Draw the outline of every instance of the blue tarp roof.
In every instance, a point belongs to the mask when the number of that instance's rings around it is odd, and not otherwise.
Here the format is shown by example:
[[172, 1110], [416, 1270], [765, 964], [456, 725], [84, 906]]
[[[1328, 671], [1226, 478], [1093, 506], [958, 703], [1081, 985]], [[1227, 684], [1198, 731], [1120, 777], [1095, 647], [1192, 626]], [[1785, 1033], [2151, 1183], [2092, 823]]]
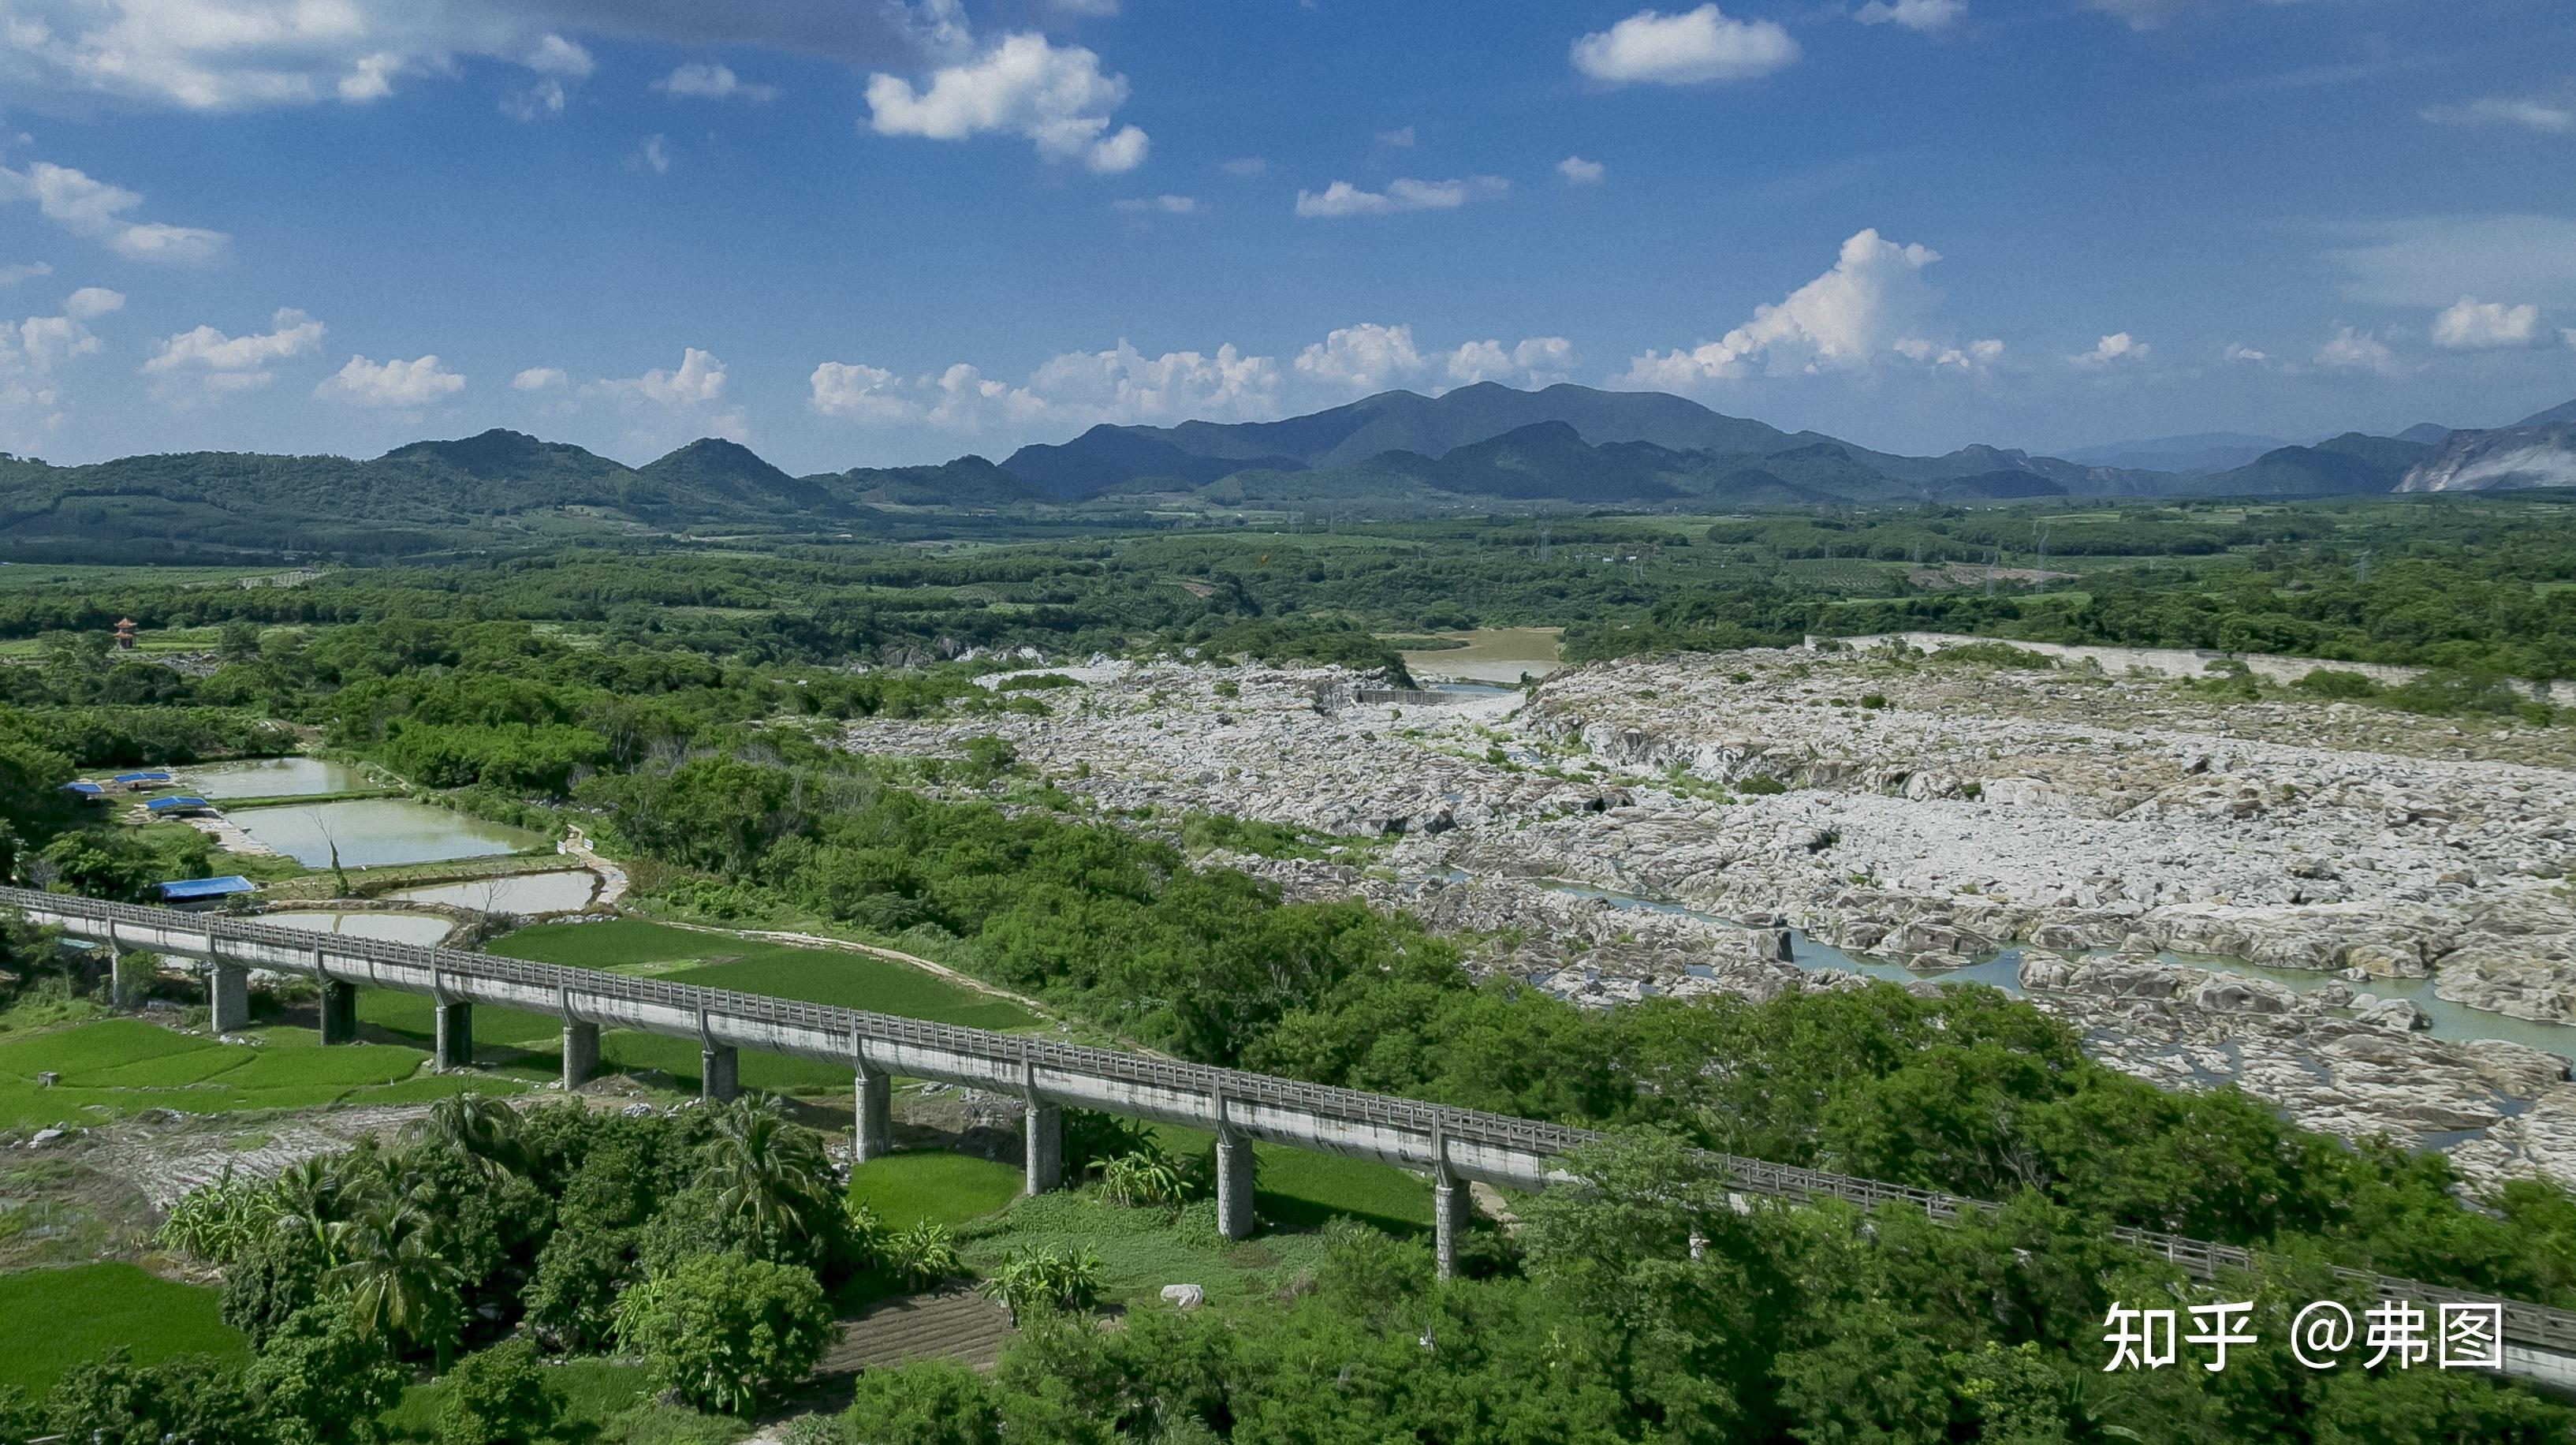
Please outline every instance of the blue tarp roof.
[[146, 770], [119, 774], [112, 780], [118, 783], [151, 782], [167, 782], [171, 780], [171, 774], [163, 770]]
[[152, 800], [146, 804], [147, 812], [199, 809], [206, 809], [210, 807], [205, 799], [191, 795], [182, 795]]
[[207, 879], [170, 881], [157, 884], [164, 901], [182, 901], [227, 896], [255, 891], [255, 885], [237, 874]]
[[68, 791], [87, 797], [103, 796], [105, 790], [100, 784], [86, 781], [75, 781], [61, 785], [61, 790]]

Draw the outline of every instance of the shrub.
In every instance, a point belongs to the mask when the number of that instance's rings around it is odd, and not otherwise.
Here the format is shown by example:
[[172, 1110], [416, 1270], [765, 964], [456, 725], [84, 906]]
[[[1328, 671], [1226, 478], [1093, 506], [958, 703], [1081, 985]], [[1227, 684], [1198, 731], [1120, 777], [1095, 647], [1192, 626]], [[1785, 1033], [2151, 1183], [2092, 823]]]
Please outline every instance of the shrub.
[[2379, 684], [2363, 674], [2333, 669], [2314, 669], [2295, 681], [2292, 686], [2322, 698], [2337, 700], [2356, 700], [2379, 696], [2383, 690]]
[[1017, 1323], [1033, 1307], [1068, 1311], [1087, 1310], [1097, 1299], [1101, 1281], [1101, 1264], [1096, 1254], [1087, 1247], [1067, 1255], [1045, 1247], [1024, 1247], [1014, 1250], [986, 1283], [985, 1292], [1004, 1303]]
[[912, 1290], [928, 1289], [955, 1274], [960, 1267], [952, 1233], [946, 1226], [923, 1220], [886, 1238], [876, 1251], [885, 1269]]
[[522, 1445], [552, 1432], [561, 1416], [564, 1403], [536, 1361], [531, 1343], [518, 1337], [464, 1359], [447, 1376], [449, 1392], [437, 1424], [436, 1445]]
[[620, 1348], [643, 1355], [654, 1388], [672, 1392], [684, 1404], [730, 1414], [747, 1414], [803, 1378], [821, 1358], [837, 1328], [817, 1278], [806, 1269], [724, 1253], [688, 1256], [620, 1296], [615, 1327]]

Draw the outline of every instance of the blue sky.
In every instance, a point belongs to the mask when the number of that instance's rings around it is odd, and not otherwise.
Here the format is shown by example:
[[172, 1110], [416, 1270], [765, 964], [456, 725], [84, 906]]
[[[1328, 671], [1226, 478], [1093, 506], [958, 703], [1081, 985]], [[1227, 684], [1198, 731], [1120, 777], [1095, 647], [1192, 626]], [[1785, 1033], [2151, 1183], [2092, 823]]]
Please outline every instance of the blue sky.
[[1738, 0], [1720, 6], [1376, 0], [734, 0], [0, 0], [0, 448], [64, 462], [201, 447], [371, 455], [406, 440], [507, 425], [639, 462], [700, 434], [734, 435], [794, 471], [990, 455], [1099, 423], [1292, 415], [1395, 385], [1430, 391], [1476, 379], [1668, 388], [1728, 412], [1914, 452], [1984, 441], [2043, 449], [2215, 429], [2304, 438], [2349, 428], [2499, 424], [2576, 395], [2576, 9], [2558, 0]]

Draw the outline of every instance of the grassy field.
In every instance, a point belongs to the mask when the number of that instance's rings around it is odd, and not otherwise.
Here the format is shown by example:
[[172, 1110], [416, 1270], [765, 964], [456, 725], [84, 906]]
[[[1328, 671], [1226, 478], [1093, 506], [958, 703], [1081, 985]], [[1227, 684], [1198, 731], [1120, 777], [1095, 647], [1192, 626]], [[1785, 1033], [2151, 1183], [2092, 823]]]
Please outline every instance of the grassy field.
[[847, 1193], [852, 1203], [868, 1206], [887, 1227], [900, 1229], [924, 1221], [952, 1226], [1002, 1210], [1019, 1196], [1024, 1180], [1021, 1167], [951, 1152], [923, 1152], [900, 1154], [871, 1162], [853, 1171]]
[[[645, 1373], [641, 1366], [598, 1359], [572, 1359], [547, 1369], [546, 1378], [564, 1398], [564, 1417], [554, 1439], [601, 1443], [649, 1440], [656, 1445], [695, 1445], [699, 1442], [730, 1441], [748, 1433], [748, 1426], [677, 1407], [655, 1407], [647, 1397]], [[432, 1442], [449, 1387], [441, 1380], [411, 1385], [384, 1419], [392, 1440]]]
[[96, 1263], [56, 1269], [37, 1269], [0, 1274], [0, 1387], [13, 1386], [40, 1395], [71, 1365], [120, 1344], [130, 1348], [137, 1363], [151, 1363], [176, 1356], [200, 1353], [246, 1360], [247, 1342], [219, 1318], [219, 1290], [165, 1281], [128, 1263]]
[[603, 923], [542, 925], [522, 930], [488, 946], [491, 952], [538, 962], [658, 976], [691, 983], [1002, 1031], [1031, 1026], [1039, 1021], [1017, 1005], [901, 963], [853, 952], [797, 947], [632, 920]]
[[1020, 1201], [998, 1219], [961, 1231], [960, 1254], [970, 1268], [988, 1272], [1022, 1246], [1071, 1253], [1089, 1248], [1100, 1261], [1103, 1298], [1113, 1301], [1152, 1300], [1166, 1284], [1199, 1283], [1211, 1301], [1219, 1304], [1271, 1297], [1288, 1278], [1321, 1265], [1325, 1240], [1320, 1232], [1270, 1234], [1235, 1243], [1215, 1233], [1212, 1202], [1202, 1202], [1176, 1216], [1162, 1209], [1121, 1207], [1089, 1196], [1056, 1193]]
[[[339, 1102], [410, 1102], [441, 1097], [471, 1086], [471, 1080], [420, 1075], [426, 1049], [376, 1041], [324, 1050], [311, 1029], [279, 1024], [248, 1031], [258, 1045], [223, 1044], [208, 1035], [189, 1035], [136, 1019], [115, 1018], [12, 1037], [0, 1043], [0, 1128], [28, 1128], [62, 1123], [90, 1124], [156, 1107], [203, 1114], [259, 1109], [312, 1107]], [[39, 1085], [35, 1076], [48, 1071], [61, 1075], [57, 1085]]]

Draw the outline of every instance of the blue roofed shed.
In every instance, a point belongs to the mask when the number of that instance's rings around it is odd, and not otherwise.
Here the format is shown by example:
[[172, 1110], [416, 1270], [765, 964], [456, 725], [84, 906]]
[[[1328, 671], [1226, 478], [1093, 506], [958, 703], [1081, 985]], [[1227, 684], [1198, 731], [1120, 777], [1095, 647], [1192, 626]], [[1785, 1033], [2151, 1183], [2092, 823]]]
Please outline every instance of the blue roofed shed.
[[170, 816], [194, 813], [209, 813], [215, 810], [204, 798], [191, 795], [179, 795], [152, 800], [145, 805], [148, 814], [154, 816]]
[[256, 885], [238, 874], [206, 879], [164, 881], [157, 886], [164, 901], [175, 903], [211, 901], [255, 891]]
[[146, 770], [117, 774], [112, 782], [133, 791], [145, 791], [170, 785], [173, 780], [171, 774], [165, 770]]
[[98, 783], [86, 781], [74, 781], [61, 785], [61, 790], [71, 793], [84, 800], [96, 800], [106, 797], [106, 789]]

